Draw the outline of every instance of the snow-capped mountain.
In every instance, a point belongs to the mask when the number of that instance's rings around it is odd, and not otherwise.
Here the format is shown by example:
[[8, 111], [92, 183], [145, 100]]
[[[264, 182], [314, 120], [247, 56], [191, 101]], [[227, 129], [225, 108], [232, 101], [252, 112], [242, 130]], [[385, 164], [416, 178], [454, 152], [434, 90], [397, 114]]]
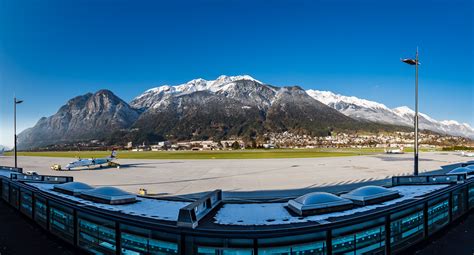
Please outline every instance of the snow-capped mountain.
[[290, 131], [318, 135], [325, 135], [330, 131], [330, 127], [337, 127], [342, 129], [353, 130], [366, 129], [365, 125], [312, 98], [301, 88], [296, 86], [288, 87], [276, 87], [265, 84], [247, 75], [240, 76], [220, 76], [215, 80], [196, 79], [180, 85], [174, 86], [166, 85], [147, 90], [132, 101], [130, 105], [144, 112], [133, 126], [147, 133], [153, 132], [164, 133], [170, 137], [181, 139], [205, 138], [214, 137], [220, 138], [230, 136], [245, 136], [261, 134], [267, 131]]
[[[247, 75], [238, 76], [220, 76], [214, 80], [195, 79], [183, 84], [174, 86], [165, 85], [147, 90], [128, 104], [107, 90], [100, 90], [94, 94], [90, 93], [71, 99], [52, 116], [41, 118], [35, 126], [21, 132], [18, 138], [19, 148], [33, 148], [55, 144], [94, 139], [110, 139], [115, 142], [127, 139], [135, 142], [152, 141], [166, 138], [176, 140], [192, 140], [223, 139], [231, 137], [254, 138], [267, 132], [289, 132], [314, 136], [325, 136], [336, 130], [346, 132], [371, 132], [409, 130], [412, 125], [414, 112], [406, 106], [393, 109], [379, 103], [354, 97], [338, 95], [327, 91], [305, 90], [298, 86], [278, 87], [266, 84]], [[455, 121], [438, 121], [424, 114], [420, 114], [420, 128], [452, 135], [468, 137], [474, 139], [474, 129], [467, 124], [461, 124]]]
[[208, 81], [200, 78], [192, 80], [186, 83], [174, 86], [166, 85], [153, 88], [146, 91], [132, 101], [130, 105], [135, 108], [159, 108], [165, 106], [166, 102], [170, 96], [174, 96], [201, 91], [208, 91], [214, 93], [227, 93], [228, 96], [239, 96], [245, 89], [250, 98], [260, 100], [266, 101], [266, 98], [253, 98], [251, 94], [255, 95], [259, 94], [254, 90], [262, 87], [266, 90], [264, 94], [273, 94], [277, 91], [269, 86], [265, 85], [261, 82], [248, 75], [230, 76], [221, 75], [215, 80], [210, 80]]
[[[425, 129], [444, 134], [467, 137], [473, 139], [474, 139], [474, 130], [471, 126], [466, 123], [460, 123], [454, 120], [450, 120], [438, 121], [423, 113], [419, 113], [419, 125], [420, 129]], [[412, 123], [415, 115], [415, 112], [407, 106], [403, 106], [392, 109], [393, 111], [406, 120]]]
[[[373, 121], [374, 122], [390, 124], [406, 126], [412, 126], [415, 112], [407, 106], [403, 106], [392, 109], [389, 108], [383, 104], [351, 96], [344, 96], [327, 91], [307, 90], [306, 92], [311, 96], [316, 99], [348, 116], [358, 119]], [[423, 113], [419, 113], [419, 121], [420, 129], [425, 129], [444, 134], [467, 137], [473, 139], [474, 139], [474, 129], [469, 125], [465, 123], [459, 123], [453, 120], [438, 121]]]
[[396, 125], [411, 125], [412, 122], [400, 116], [392, 110], [383, 104], [351, 96], [346, 96], [335, 94], [329, 91], [307, 90], [306, 92], [312, 97], [321, 102], [339, 111], [344, 114], [353, 118], [367, 120], [375, 122]]

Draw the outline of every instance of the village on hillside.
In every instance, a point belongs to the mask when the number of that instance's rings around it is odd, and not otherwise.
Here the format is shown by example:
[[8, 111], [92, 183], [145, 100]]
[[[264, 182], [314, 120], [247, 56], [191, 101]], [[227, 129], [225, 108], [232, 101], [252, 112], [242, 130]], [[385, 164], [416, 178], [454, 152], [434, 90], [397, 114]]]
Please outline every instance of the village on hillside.
[[[288, 132], [281, 133], [265, 133], [262, 138], [248, 141], [238, 138], [217, 141], [211, 140], [181, 141], [161, 141], [149, 144], [145, 142], [137, 144], [128, 141], [125, 145], [111, 145], [99, 140], [92, 140], [85, 142], [72, 143], [53, 145], [37, 149], [43, 151], [74, 150], [106, 150], [111, 147], [122, 150], [139, 151], [165, 151], [192, 150], [196, 151], [217, 150], [258, 149], [294, 149], [335, 148], [408, 148], [413, 147], [414, 141], [414, 135], [410, 132], [396, 132], [388, 134], [358, 134], [334, 133], [330, 136], [321, 137], [306, 135], [301, 135]], [[474, 143], [472, 140], [462, 137], [421, 132], [419, 137], [420, 141], [420, 146], [424, 148], [438, 148], [459, 146], [464, 147], [473, 147]]]

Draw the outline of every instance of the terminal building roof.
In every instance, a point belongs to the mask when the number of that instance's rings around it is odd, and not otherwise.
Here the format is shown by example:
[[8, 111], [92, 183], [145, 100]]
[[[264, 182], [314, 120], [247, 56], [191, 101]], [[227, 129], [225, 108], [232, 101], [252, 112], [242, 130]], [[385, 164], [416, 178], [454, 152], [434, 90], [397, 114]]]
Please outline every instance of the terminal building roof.
[[[371, 186], [360, 187], [340, 195], [322, 192], [313, 192], [285, 202], [266, 202], [244, 201], [234, 202], [222, 200], [222, 192], [217, 190], [206, 195], [201, 199], [192, 202], [176, 198], [155, 198], [139, 196], [126, 192], [114, 187], [92, 187], [87, 184], [65, 180], [63, 184], [51, 183], [51, 180], [61, 179], [61, 177], [41, 176], [43, 181], [25, 178], [30, 176], [0, 168], [0, 176], [20, 181], [28, 186], [38, 189], [41, 195], [62, 200], [71, 204], [94, 210], [99, 210], [103, 213], [113, 216], [138, 218], [144, 221], [173, 227], [182, 226], [182, 218], [195, 219], [199, 224], [195, 223], [189, 224], [193, 228], [198, 228], [204, 230], [243, 230], [248, 229], [265, 231], [269, 229], [293, 228], [336, 223], [397, 207], [436, 194], [446, 188], [468, 178], [466, 174], [462, 175], [429, 175], [393, 177], [392, 182], [394, 186], [389, 187]], [[300, 213], [291, 208], [292, 204], [312, 210], [316, 208], [318, 212], [313, 214]], [[318, 210], [332, 206], [339, 206], [337, 210]], [[375, 198], [379, 200], [369, 204], [364, 202]], [[385, 195], [388, 199], [379, 199]], [[361, 201], [365, 203], [356, 203]]]
[[[287, 208], [287, 203], [225, 203], [210, 217], [206, 217], [206, 222], [201, 226], [216, 228], [229, 226], [236, 227], [265, 226], [283, 226], [289, 224], [322, 224], [336, 221], [340, 218], [367, 212], [378, 209], [387, 207], [407, 201], [415, 199], [444, 188], [450, 185], [411, 185], [409, 186], [399, 186], [388, 188], [388, 190], [400, 192], [401, 197], [380, 203], [367, 206], [356, 207], [342, 211], [302, 217], [291, 213]], [[184, 207], [190, 204], [189, 202], [175, 201], [141, 197], [137, 197], [137, 202], [123, 205], [114, 205], [99, 203], [84, 199], [80, 197], [66, 194], [55, 191], [53, 184], [41, 183], [30, 183], [28, 184], [52, 195], [60, 197], [85, 206], [89, 206], [116, 213], [147, 218], [174, 225], [178, 219], [179, 210]], [[324, 197], [330, 198], [333, 196], [325, 196]]]

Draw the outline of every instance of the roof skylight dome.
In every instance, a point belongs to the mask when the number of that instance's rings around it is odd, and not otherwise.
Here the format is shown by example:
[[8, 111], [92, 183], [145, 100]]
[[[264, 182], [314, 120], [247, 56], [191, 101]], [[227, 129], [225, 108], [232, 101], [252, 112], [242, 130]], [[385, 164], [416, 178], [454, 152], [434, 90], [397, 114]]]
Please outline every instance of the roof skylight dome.
[[339, 197], [333, 194], [328, 193], [324, 192], [313, 192], [304, 195], [292, 200], [288, 201], [288, 208], [299, 215], [304, 216], [333, 212], [340, 211], [352, 208], [353, 204], [350, 200]]
[[369, 185], [371, 186], [364, 186], [351, 191], [345, 194], [341, 195], [341, 197], [352, 200], [355, 204], [360, 205], [366, 205], [378, 203], [400, 197], [400, 195], [398, 191], [388, 189], [384, 187], [379, 186], [375, 186]]
[[66, 194], [75, 196], [79, 195], [83, 192], [85, 191], [94, 189], [93, 187], [87, 184], [80, 182], [67, 182], [69, 183], [58, 184], [54, 185], [53, 190]]
[[466, 174], [469, 175], [474, 175], [474, 170], [473, 168], [463, 167], [459, 167], [457, 168], [456, 168], [447, 173], [447, 175]]
[[136, 195], [129, 193], [117, 188], [113, 187], [102, 187], [82, 192], [81, 195], [82, 198], [96, 202], [110, 204], [123, 204], [136, 202]]

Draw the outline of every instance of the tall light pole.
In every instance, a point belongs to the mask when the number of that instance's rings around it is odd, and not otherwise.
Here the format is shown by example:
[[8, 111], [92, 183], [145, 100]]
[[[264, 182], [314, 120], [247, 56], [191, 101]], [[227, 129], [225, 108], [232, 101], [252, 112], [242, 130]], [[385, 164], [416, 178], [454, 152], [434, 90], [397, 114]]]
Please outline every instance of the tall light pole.
[[419, 150], [418, 149], [418, 132], [419, 128], [418, 123], [419, 120], [418, 115], [418, 74], [419, 58], [418, 49], [417, 47], [416, 55], [415, 59], [402, 59], [401, 61], [410, 65], [414, 65], [415, 67], [415, 112], [414, 121], [415, 135], [415, 139], [414, 144], [415, 142], [414, 155], [414, 175], [418, 175]]
[[23, 100], [18, 100], [15, 96], [14, 99], [14, 154], [15, 168], [17, 168], [17, 142], [16, 125], [16, 110], [17, 104], [19, 104], [23, 102]]

